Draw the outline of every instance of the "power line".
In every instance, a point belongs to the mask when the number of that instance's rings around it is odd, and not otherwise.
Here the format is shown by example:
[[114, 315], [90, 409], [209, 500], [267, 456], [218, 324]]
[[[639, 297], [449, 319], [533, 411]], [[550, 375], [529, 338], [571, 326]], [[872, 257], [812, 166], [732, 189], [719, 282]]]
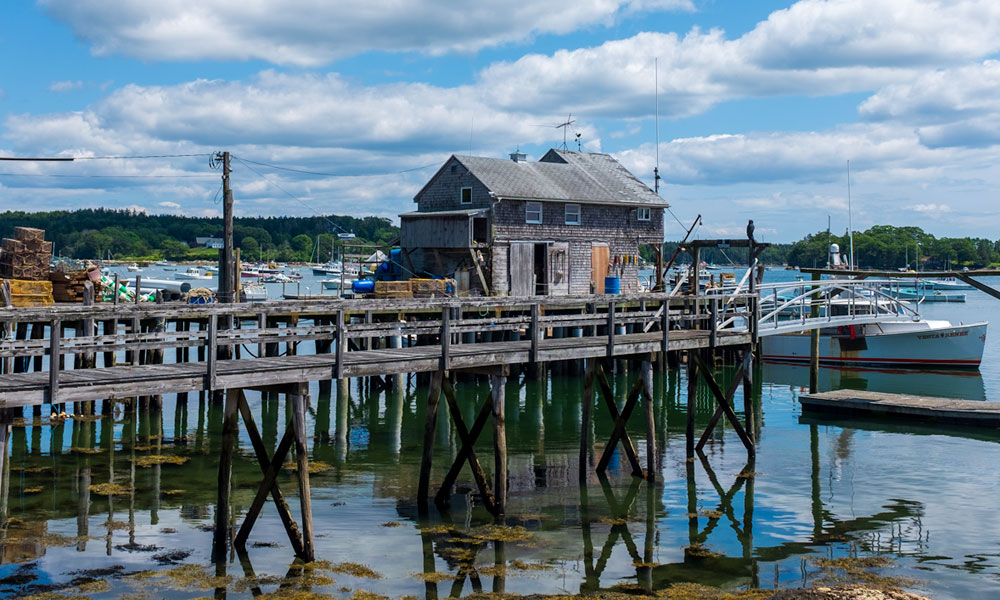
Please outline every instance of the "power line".
[[216, 177], [216, 175], [209, 173], [203, 174], [181, 175], [124, 175], [118, 174], [96, 175], [74, 174], [54, 174], [22, 173], [0, 173], [0, 176], [25, 177], [54, 178], [139, 178], [143, 179], [148, 178], [189, 178]]
[[205, 153], [196, 153], [192, 154], [173, 154], [151, 155], [133, 155], [111, 156], [79, 157], [0, 157], [0, 161], [39, 162], [70, 162], [86, 160], [110, 160], [172, 158], [209, 156], [211, 154]]
[[[262, 179], [267, 183], [273, 186], [294, 200], [298, 202], [307, 208], [318, 213], [316, 209], [298, 197], [292, 194], [266, 177], [247, 163], [253, 161], [247, 161], [233, 155], [233, 158], [239, 162]], [[321, 217], [333, 226], [345, 233], [349, 233], [345, 229], [324, 215], [320, 214], [317, 216]]]
[[389, 175], [403, 174], [438, 166], [439, 162], [423, 166], [397, 171], [381, 173], [350, 175], [314, 171], [285, 167], [234, 156], [232, 157], [244, 163], [249, 163], [269, 168], [298, 173], [313, 175], [333, 177], [373, 177]]

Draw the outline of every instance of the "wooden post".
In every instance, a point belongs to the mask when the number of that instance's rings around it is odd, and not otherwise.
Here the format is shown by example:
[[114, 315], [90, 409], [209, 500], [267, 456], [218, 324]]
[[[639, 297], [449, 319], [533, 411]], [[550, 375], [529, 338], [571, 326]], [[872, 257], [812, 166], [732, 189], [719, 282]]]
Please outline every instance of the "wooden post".
[[496, 514], [501, 515], [505, 512], [506, 502], [507, 476], [507, 449], [505, 429], [505, 413], [504, 409], [506, 377], [499, 375], [491, 375], [491, 389], [493, 405], [494, 431], [494, 486], [495, 508]]
[[240, 390], [227, 390], [223, 420], [222, 439], [222, 446], [219, 461], [217, 500], [215, 515], [215, 526], [213, 540], [213, 562], [225, 561], [228, 550], [231, 478], [232, 462], [238, 430], [237, 412]]
[[697, 399], [697, 389], [698, 367], [694, 355], [698, 350], [689, 350], [688, 361], [688, 383], [686, 425], [686, 457], [691, 460], [694, 456], [695, 414]]
[[216, 387], [217, 337], [217, 315], [213, 313], [209, 319], [209, 324], [206, 355], [207, 373], [206, 388], [210, 391], [214, 391]]
[[607, 327], [607, 349], [606, 354], [609, 359], [614, 359], [615, 345], [615, 301], [609, 301], [608, 304]]
[[303, 560], [310, 563], [315, 559], [314, 550], [313, 529], [311, 505], [311, 493], [309, 477], [309, 463], [307, 451], [307, 440], [305, 423], [306, 405], [307, 397], [300, 388], [299, 393], [293, 394], [291, 398], [293, 406], [293, 424], [295, 431], [295, 442], [297, 465], [297, 471], [302, 519]]
[[234, 266], [233, 261], [233, 196], [231, 188], [230, 152], [226, 151], [221, 153], [223, 172], [222, 176], [223, 194], [223, 248], [220, 254], [218, 297], [221, 303], [233, 303]]
[[751, 445], [748, 449], [748, 456], [750, 460], [754, 460], [756, 444], [755, 437], [755, 425], [753, 395], [753, 351], [751, 346], [747, 351], [744, 357], [743, 368], [744, 423], [744, 428]]
[[710, 330], [709, 335], [709, 347], [714, 350], [717, 346], [718, 314], [718, 305], [716, 297], [709, 300], [709, 313], [710, 321], [709, 326]]
[[593, 391], [597, 358], [586, 359], [586, 368], [581, 409], [581, 431], [579, 461], [579, 478], [581, 483], [586, 481], [589, 468], [590, 428], [591, 413], [594, 399]]
[[441, 351], [440, 370], [444, 371], [448, 370], [450, 363], [450, 311], [450, 307], [443, 307], [441, 313], [441, 321], [439, 337], [440, 341]]
[[347, 330], [345, 325], [344, 312], [342, 309], [337, 311], [336, 316], [336, 339], [335, 358], [336, 356], [335, 378], [339, 380], [343, 378], [344, 368], [344, 361], [347, 348], [346, 344]]
[[140, 294], [141, 282], [142, 276], [137, 274], [135, 282], [134, 303], [139, 305], [140, 301]]
[[439, 370], [432, 373], [428, 391], [423, 448], [418, 487], [418, 509], [426, 514], [427, 509], [430, 474], [438, 409], [444, 372]]
[[531, 364], [537, 367], [538, 359], [539, 337], [540, 305], [537, 301], [531, 304], [531, 314], [530, 349], [529, 360]]
[[53, 319], [50, 323], [50, 339], [49, 352], [50, 356], [49, 373], [49, 404], [54, 405], [58, 402], [59, 380], [59, 375], [61, 368], [61, 354], [60, 350], [61, 334], [61, 322], [57, 319]]
[[700, 278], [700, 247], [695, 246], [692, 251], [692, 258], [693, 262], [692, 271], [692, 281], [689, 281], [689, 291], [695, 298], [699, 297], [700, 293], [699, 276]]
[[654, 408], [653, 404], [654, 400], [652, 367], [651, 362], [652, 356], [642, 362], [641, 369], [641, 375], [643, 382], [643, 398], [646, 420], [646, 442], [647, 464], [646, 473], [648, 481], [653, 481], [658, 470], [656, 466], [657, 453], [656, 444]]
[[[811, 394], [818, 393], [818, 377], [819, 359], [820, 331], [818, 327], [810, 330], [810, 350], [809, 385]], [[810, 318], [814, 319], [819, 317], [819, 310], [817, 294], [815, 292], [810, 298]], [[814, 282], [819, 281], [822, 276], [818, 273], [813, 273], [812, 278]]]

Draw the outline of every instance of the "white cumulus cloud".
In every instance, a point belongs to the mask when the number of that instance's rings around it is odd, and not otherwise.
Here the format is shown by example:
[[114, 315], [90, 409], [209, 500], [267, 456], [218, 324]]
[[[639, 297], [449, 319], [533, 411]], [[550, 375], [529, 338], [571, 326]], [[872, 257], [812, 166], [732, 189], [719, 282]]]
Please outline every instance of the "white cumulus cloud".
[[613, 24], [620, 14], [642, 11], [693, 10], [692, 0], [480, 0], [462, 3], [452, 0], [302, 0], [292, 3], [276, 0], [201, 0], [197, 2], [179, 0], [39, 0], [51, 15], [69, 26], [78, 37], [91, 44], [93, 52], [100, 56], [121, 53], [149, 60], [242, 60], [259, 59], [278, 64], [314, 66], [366, 51], [414, 51], [434, 55], [456, 52], [471, 52], [508, 43], [524, 41], [537, 34], [565, 34], [584, 27]]

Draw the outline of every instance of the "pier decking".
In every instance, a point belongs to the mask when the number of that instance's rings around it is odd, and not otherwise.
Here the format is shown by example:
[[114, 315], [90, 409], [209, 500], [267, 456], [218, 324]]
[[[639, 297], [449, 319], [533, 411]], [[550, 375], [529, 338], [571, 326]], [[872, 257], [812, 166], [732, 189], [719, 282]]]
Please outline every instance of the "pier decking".
[[932, 397], [850, 390], [835, 390], [826, 392], [801, 396], [799, 400], [805, 410], [811, 410], [848, 413], [887, 417], [895, 419], [911, 419], [949, 423], [970, 424], [987, 427], [1000, 427], [1000, 403], [981, 401], [971, 401], [947, 398]]

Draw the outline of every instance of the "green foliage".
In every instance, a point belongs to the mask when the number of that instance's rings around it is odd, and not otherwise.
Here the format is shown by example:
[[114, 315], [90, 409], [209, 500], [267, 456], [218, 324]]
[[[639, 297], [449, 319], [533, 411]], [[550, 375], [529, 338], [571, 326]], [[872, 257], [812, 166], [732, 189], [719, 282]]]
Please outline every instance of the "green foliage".
[[[854, 252], [856, 265], [861, 268], [894, 269], [908, 266], [914, 270], [919, 261], [920, 270], [954, 268], [983, 268], [1000, 260], [1000, 243], [980, 238], [937, 238], [917, 227], [898, 227], [886, 225], [876, 225], [863, 232], [854, 232]], [[791, 245], [787, 258], [787, 264], [802, 267], [824, 267], [827, 262], [827, 250], [830, 244], [835, 243], [839, 245], [843, 257], [846, 261], [850, 251], [850, 240], [846, 233], [840, 236], [822, 231], [805, 237]]]
[[[202, 218], [171, 215], [152, 215], [128, 210], [83, 209], [74, 211], [31, 212], [15, 211], [0, 212], [0, 237], [12, 237], [14, 226], [36, 227], [46, 230], [46, 239], [53, 242], [58, 255], [81, 259], [161, 257], [173, 260], [212, 260], [218, 257], [218, 249], [193, 248], [196, 237], [222, 237], [222, 218]], [[358, 243], [369, 242], [385, 244], [398, 238], [399, 230], [388, 219], [372, 216], [360, 218], [348, 216], [329, 215], [309, 217], [249, 217], [234, 219], [234, 242], [245, 260], [256, 260], [262, 256], [271, 260], [292, 261], [327, 260], [330, 256], [336, 233], [348, 232], [356, 234]], [[321, 239], [318, 250], [313, 251], [317, 236]]]

